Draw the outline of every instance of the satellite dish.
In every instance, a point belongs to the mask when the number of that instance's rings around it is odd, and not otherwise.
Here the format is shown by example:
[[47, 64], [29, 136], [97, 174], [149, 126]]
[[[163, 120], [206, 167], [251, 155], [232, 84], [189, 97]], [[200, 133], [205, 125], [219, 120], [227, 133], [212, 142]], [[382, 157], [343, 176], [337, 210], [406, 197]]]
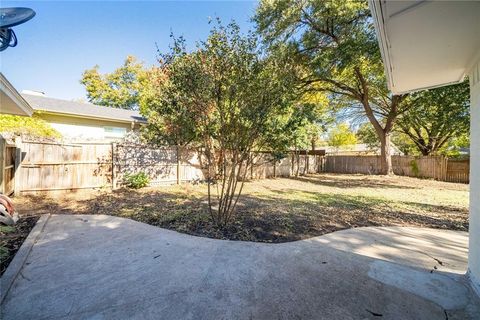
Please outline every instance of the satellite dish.
[[18, 25], [23, 23], [31, 19], [35, 16], [35, 11], [29, 8], [16, 7], [18, 8], [0, 8], [0, 51], [4, 50], [8, 47], [13, 47], [17, 45], [17, 40], [16, 36], [14, 32], [11, 28]]

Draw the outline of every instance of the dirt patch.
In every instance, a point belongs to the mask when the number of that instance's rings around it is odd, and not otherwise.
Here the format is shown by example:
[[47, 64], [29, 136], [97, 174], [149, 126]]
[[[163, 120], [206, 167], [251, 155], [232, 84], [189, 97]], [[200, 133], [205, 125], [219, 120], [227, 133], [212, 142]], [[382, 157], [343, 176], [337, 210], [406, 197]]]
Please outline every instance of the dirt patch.
[[302, 177], [295, 179], [270, 179], [248, 182], [245, 187], [232, 223], [227, 228], [220, 228], [213, 224], [207, 209], [206, 186], [201, 184], [150, 188], [138, 190], [118, 190], [111, 192], [69, 193], [61, 197], [29, 196], [16, 199], [17, 207], [24, 212], [63, 214], [102, 214], [119, 216], [193, 235], [222, 239], [268, 242], [287, 242], [316, 236], [343, 229], [367, 226], [414, 226], [468, 231], [468, 185], [457, 184], [403, 177], [385, 177], [379, 176], [323, 174]]
[[16, 253], [28, 235], [35, 225], [40, 216], [31, 216], [29, 217], [21, 217], [15, 226], [8, 226], [0, 225], [0, 266], [1, 264], [0, 272], [1, 276], [7, 268]]

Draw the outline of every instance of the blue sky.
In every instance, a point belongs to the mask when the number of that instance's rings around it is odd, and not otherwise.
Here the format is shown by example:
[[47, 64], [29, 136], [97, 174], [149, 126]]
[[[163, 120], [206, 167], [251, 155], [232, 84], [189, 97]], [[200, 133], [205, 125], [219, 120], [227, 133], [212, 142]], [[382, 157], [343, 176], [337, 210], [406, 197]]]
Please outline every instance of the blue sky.
[[79, 82], [83, 71], [98, 64], [101, 72], [109, 72], [121, 65], [127, 55], [134, 55], [148, 66], [155, 63], [156, 51], [155, 42], [162, 51], [168, 48], [170, 32], [185, 36], [190, 47], [194, 46], [195, 42], [206, 37], [210, 28], [208, 24], [209, 17], [219, 16], [225, 23], [234, 18], [245, 31], [252, 26], [250, 19], [256, 7], [256, 1], [223, 1], [205, 2], [201, 1], [189, 2], [184, 1], [172, 2], [151, 1], [147, 2], [131, 1], [83, 1], [79, 2], [67, 1], [7, 1], [1, 0], [1, 7], [30, 7], [36, 11], [36, 16], [30, 21], [14, 28], [19, 40], [18, 47], [10, 48], [0, 53], [1, 71], [19, 91], [27, 89], [44, 91], [48, 96], [66, 99], [74, 99], [85, 98], [85, 90]]

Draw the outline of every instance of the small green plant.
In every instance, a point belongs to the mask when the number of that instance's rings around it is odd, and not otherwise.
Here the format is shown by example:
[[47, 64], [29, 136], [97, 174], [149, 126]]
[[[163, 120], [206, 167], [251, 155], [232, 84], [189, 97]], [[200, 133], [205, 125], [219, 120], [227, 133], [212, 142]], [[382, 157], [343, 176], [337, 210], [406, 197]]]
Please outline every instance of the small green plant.
[[413, 173], [415, 177], [418, 177], [419, 175], [419, 169], [418, 164], [416, 160], [412, 160], [410, 163], [411, 168]]
[[[9, 250], [6, 245], [6, 241], [0, 241], [0, 264], [3, 265], [9, 255]], [[8, 226], [0, 225], [0, 238], [9, 233], [13, 233], [16, 229], [12, 226]]]
[[130, 188], [137, 189], [145, 187], [149, 185], [150, 181], [150, 180], [146, 173], [142, 172], [137, 172], [139, 173], [133, 174], [127, 173], [125, 176], [125, 182], [126, 186]]

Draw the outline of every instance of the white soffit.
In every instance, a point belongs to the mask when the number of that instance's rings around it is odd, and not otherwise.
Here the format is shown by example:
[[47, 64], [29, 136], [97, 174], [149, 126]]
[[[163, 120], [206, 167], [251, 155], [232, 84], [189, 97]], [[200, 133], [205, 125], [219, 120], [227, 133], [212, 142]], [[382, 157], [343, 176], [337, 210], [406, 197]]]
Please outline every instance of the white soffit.
[[26, 116], [32, 116], [33, 110], [29, 104], [24, 100], [10, 82], [6, 79], [4, 75], [0, 71], [0, 114], [8, 114]]
[[398, 1], [370, 0], [370, 6], [373, 15], [388, 79], [390, 90], [396, 94], [445, 85], [462, 81], [469, 69], [480, 53], [480, 1]]

